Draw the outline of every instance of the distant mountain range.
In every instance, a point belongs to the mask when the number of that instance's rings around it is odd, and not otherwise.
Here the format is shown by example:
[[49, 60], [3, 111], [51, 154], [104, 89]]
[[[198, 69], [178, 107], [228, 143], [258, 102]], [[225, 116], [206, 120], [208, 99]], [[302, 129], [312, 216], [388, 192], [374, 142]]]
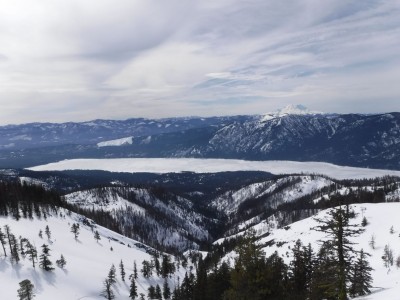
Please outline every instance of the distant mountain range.
[[233, 158], [251, 160], [277, 160], [318, 161], [351, 166], [400, 170], [400, 112], [369, 115], [359, 114], [326, 114], [310, 111], [301, 105], [287, 107], [279, 111], [262, 115], [204, 118], [194, 117], [153, 120], [145, 119], [131, 119], [123, 121], [111, 121], [99, 120], [81, 123], [65, 123], [59, 124], [39, 123], [19, 125], [11, 125], [0, 127], [0, 167], [25, 167], [52, 162], [64, 159], [79, 158], [161, 157]]

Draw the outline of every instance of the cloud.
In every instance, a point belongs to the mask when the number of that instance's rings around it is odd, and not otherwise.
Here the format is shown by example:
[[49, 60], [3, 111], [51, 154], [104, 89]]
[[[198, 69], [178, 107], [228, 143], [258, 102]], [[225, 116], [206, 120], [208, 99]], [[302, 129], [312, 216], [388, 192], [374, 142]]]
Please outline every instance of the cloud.
[[0, 99], [2, 123], [20, 123], [34, 121], [53, 121], [84, 120], [96, 118], [161, 117], [180, 115], [209, 115], [255, 113], [273, 110], [290, 103], [302, 103], [314, 110], [345, 112], [373, 112], [377, 109], [374, 103], [379, 100], [379, 111], [395, 111], [400, 92], [396, 83], [400, 68], [400, 3], [395, 0], [336, 1], [332, 0], [279, 1], [263, 0], [178, 1], [134, 0], [111, 1], [79, 0], [62, 1], [46, 0], [36, 3], [19, 0], [12, 1], [0, 0]]

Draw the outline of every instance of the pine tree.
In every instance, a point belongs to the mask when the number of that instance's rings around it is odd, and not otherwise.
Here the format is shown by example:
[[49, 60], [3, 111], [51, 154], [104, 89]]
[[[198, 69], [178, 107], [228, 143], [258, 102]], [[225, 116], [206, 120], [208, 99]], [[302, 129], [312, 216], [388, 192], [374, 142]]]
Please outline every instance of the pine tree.
[[66, 261], [63, 255], [61, 253], [61, 255], [60, 259], [56, 260], [56, 262], [57, 266], [61, 268], [61, 269], [65, 269], [64, 268], [66, 264]]
[[113, 286], [116, 282], [116, 269], [114, 265], [113, 263], [110, 269], [108, 275], [108, 279], [109, 281]]
[[94, 233], [94, 238], [98, 244], [99, 239], [100, 241], [101, 239], [99, 232], [96, 230]]
[[6, 240], [6, 236], [2, 231], [0, 227], [0, 242], [2, 246], [4, 254], [4, 256], [7, 256], [6, 249], [5, 250]]
[[26, 250], [25, 252], [28, 257], [28, 258], [32, 263], [34, 269], [35, 267], [35, 262], [37, 259], [37, 252], [36, 247], [32, 245], [28, 240], [26, 243]]
[[362, 225], [364, 227], [366, 227], [368, 225], [368, 221], [365, 216], [364, 216], [362, 220], [361, 226]]
[[71, 227], [71, 231], [74, 235], [75, 240], [77, 240], [80, 232], [80, 227], [78, 223], [73, 223]]
[[135, 280], [135, 279], [132, 275], [131, 280], [131, 281], [129, 293], [129, 298], [133, 300], [138, 296], [137, 292], [137, 288]]
[[135, 281], [138, 277], [138, 273], [137, 268], [136, 261], [134, 261], [134, 265], [133, 270], [134, 273], [133, 274]]
[[386, 268], [390, 268], [390, 266], [393, 266], [394, 259], [393, 254], [393, 252], [389, 245], [385, 245], [384, 250], [384, 255], [382, 257], [383, 261], [384, 259], [384, 264]]
[[50, 229], [48, 225], [46, 225], [45, 229], [45, 233], [49, 241], [51, 238], [51, 233]]
[[11, 259], [12, 261], [17, 263], [20, 261], [19, 252], [19, 248], [18, 241], [14, 235], [12, 234], [10, 234], [10, 241], [9, 239], [10, 246], [11, 250], [12, 248], [11, 255]]
[[150, 299], [155, 299], [155, 287], [151, 285], [148, 287], [148, 291], [147, 298]]
[[112, 288], [114, 283], [112, 283], [108, 278], [104, 280], [103, 285], [103, 289], [99, 296], [101, 296], [107, 299], [107, 300], [111, 300], [115, 299], [115, 295], [113, 290]]
[[393, 234], [394, 232], [394, 227], [392, 225], [390, 229], [390, 234]]
[[50, 256], [50, 250], [48, 246], [49, 245], [43, 244], [42, 247], [42, 253], [39, 258], [39, 267], [40, 267], [46, 271], [50, 271], [55, 269], [52, 267], [52, 263], [49, 258]]
[[33, 289], [34, 291], [34, 286], [31, 282], [30, 280], [26, 279], [20, 282], [19, 283], [20, 288], [17, 290], [18, 294], [19, 300], [32, 300], [35, 296]]
[[120, 271], [120, 273], [122, 281], [125, 281], [125, 275], [126, 275], [123, 262], [122, 259], [119, 265]]
[[371, 240], [370, 238], [369, 244], [372, 249], [375, 249], [376, 240], [375, 239], [375, 235], [373, 235], [375, 234], [371, 235]]
[[41, 229], [40, 228], [38, 235], [40, 238], [43, 238], [43, 234]]
[[152, 266], [150, 262], [146, 260], [145, 259], [142, 263], [142, 267], [141, 271], [143, 275], [143, 277], [148, 278], [150, 278], [152, 275]]
[[320, 231], [326, 234], [328, 241], [334, 252], [334, 256], [336, 264], [337, 276], [335, 282], [332, 282], [335, 288], [330, 290], [332, 293], [331, 297], [335, 297], [339, 300], [347, 300], [347, 282], [350, 278], [351, 262], [352, 257], [356, 251], [352, 248], [353, 243], [348, 239], [351, 237], [357, 236], [363, 232], [364, 230], [358, 226], [350, 224], [350, 219], [353, 213], [350, 211], [347, 205], [345, 210], [341, 205], [339, 207], [331, 209], [327, 214], [326, 219], [316, 219], [321, 224], [313, 229], [319, 231]]
[[170, 298], [171, 294], [171, 293], [168, 283], [167, 279], [164, 280], [163, 289], [163, 296], [165, 300], [166, 298], [166, 300]]
[[366, 295], [371, 293], [370, 289], [372, 280], [371, 273], [372, 269], [369, 264], [366, 258], [368, 255], [361, 250], [359, 256], [355, 265], [353, 269], [350, 291], [350, 295], [353, 297]]
[[155, 288], [155, 299], [160, 300], [162, 300], [162, 294], [160, 286], [157, 284]]

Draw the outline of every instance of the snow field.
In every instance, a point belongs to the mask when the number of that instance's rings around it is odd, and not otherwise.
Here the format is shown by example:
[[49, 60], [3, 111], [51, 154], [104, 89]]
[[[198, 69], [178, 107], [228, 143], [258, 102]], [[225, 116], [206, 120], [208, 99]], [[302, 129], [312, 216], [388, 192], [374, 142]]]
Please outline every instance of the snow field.
[[381, 177], [387, 175], [400, 176], [400, 171], [372, 169], [341, 166], [328, 163], [318, 162], [275, 161], [252, 161], [229, 159], [206, 159], [184, 158], [117, 158], [113, 159], [76, 159], [66, 160], [28, 168], [29, 170], [38, 171], [88, 170], [101, 170], [113, 172], [121, 172], [136, 173], [140, 172], [157, 173], [173, 173], [185, 171], [199, 173], [211, 173], [231, 171], [263, 171], [275, 174], [291, 174], [296, 173], [323, 174], [336, 179], [357, 179]]
[[[41, 253], [41, 245], [45, 243], [49, 245], [51, 257], [55, 270], [50, 272], [43, 271], [38, 266], [34, 269], [31, 262], [26, 257], [17, 264], [12, 265], [8, 257], [4, 257], [1, 248], [0, 261], [0, 277], [1, 299], [17, 299], [17, 291], [19, 287], [19, 282], [25, 279], [30, 279], [35, 286], [37, 299], [46, 300], [105, 299], [99, 296], [103, 288], [103, 281], [107, 276], [112, 263], [117, 268], [117, 282], [115, 289], [116, 299], [128, 299], [130, 282], [128, 278], [133, 272], [133, 264], [136, 260], [139, 277], [136, 281], [138, 289], [138, 294], [143, 293], [147, 296], [147, 288], [151, 285], [159, 284], [161, 288], [165, 280], [155, 275], [149, 279], [143, 278], [140, 272], [143, 260], [151, 261], [151, 256], [143, 250], [134, 246], [137, 242], [99, 226], [94, 229], [100, 232], [101, 240], [97, 243], [90, 228], [80, 223], [80, 234], [76, 242], [70, 230], [71, 225], [78, 222], [79, 218], [75, 213], [64, 217], [47, 216], [47, 220], [34, 218], [33, 220], [25, 219], [15, 220], [9, 217], [0, 217], [0, 225], [3, 229], [6, 224], [10, 226], [12, 232], [17, 238], [21, 236], [27, 238], [37, 247], [38, 257]], [[168, 279], [171, 291], [177, 281], [177, 276], [184, 277], [185, 269], [180, 269], [173, 278]], [[54, 261], [60, 258], [62, 253], [67, 262], [64, 270], [57, 267]], [[125, 283], [120, 278], [119, 265], [122, 258], [126, 274]], [[52, 240], [48, 240], [44, 232], [46, 225], [50, 228]], [[38, 236], [40, 228], [43, 232], [43, 239]], [[61, 209], [62, 215], [66, 214], [65, 210]], [[126, 245], [131, 244], [131, 249]]]

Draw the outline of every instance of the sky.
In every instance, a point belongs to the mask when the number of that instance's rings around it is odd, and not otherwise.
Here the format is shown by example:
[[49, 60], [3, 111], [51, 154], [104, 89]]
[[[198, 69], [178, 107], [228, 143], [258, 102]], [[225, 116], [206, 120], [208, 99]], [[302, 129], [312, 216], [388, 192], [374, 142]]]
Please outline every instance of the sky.
[[0, 124], [78, 121], [97, 119], [123, 119], [135, 117], [160, 118], [178, 116], [202, 116], [252, 114], [261, 114], [279, 109], [289, 104], [302, 104], [314, 111], [345, 113], [355, 112], [368, 113], [400, 111], [400, 0], [281, 0], [217, 0], [42, 0], [38, 1], [0, 0]]

